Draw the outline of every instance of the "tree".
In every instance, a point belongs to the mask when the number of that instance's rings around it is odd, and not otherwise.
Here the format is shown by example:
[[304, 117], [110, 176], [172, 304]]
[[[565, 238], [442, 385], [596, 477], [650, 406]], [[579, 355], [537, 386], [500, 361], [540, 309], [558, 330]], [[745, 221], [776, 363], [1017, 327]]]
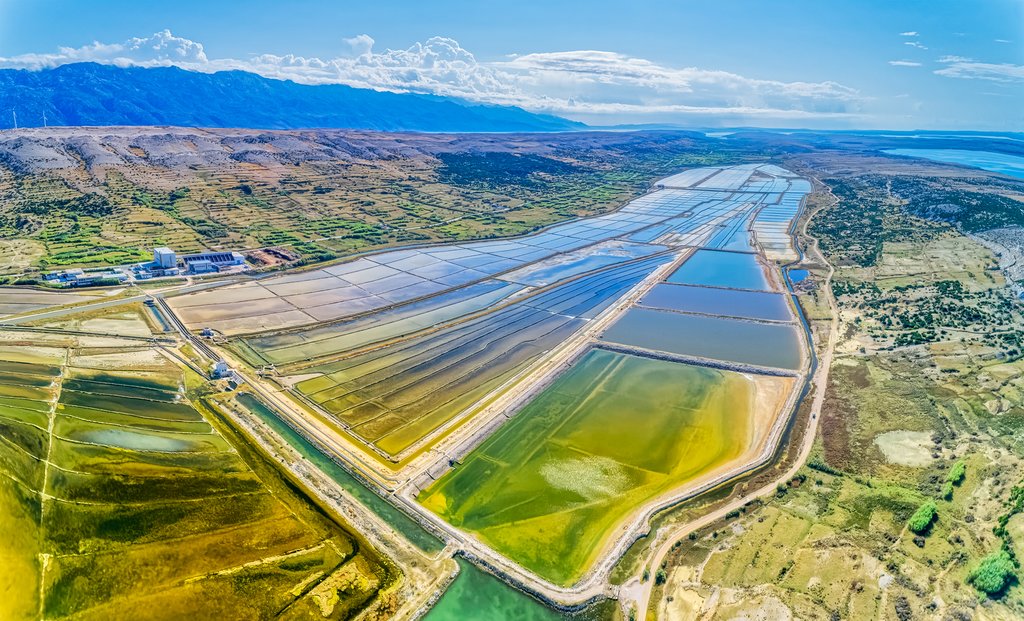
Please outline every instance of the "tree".
[[962, 461], [957, 461], [953, 466], [947, 477], [947, 481], [955, 485], [960, 485], [965, 478], [966, 470], [966, 464]]
[[910, 518], [908, 524], [911, 531], [920, 534], [927, 531], [936, 517], [937, 510], [936, 503], [932, 500], [928, 500], [918, 508]]
[[953, 495], [953, 485], [950, 481], [946, 481], [943, 485], [941, 491], [941, 496], [943, 499], [948, 501], [952, 499]]
[[1016, 568], [1008, 552], [1001, 550], [983, 558], [978, 565], [971, 572], [968, 577], [968, 582], [976, 588], [990, 596], [999, 596], [1009, 584], [1016, 580]]

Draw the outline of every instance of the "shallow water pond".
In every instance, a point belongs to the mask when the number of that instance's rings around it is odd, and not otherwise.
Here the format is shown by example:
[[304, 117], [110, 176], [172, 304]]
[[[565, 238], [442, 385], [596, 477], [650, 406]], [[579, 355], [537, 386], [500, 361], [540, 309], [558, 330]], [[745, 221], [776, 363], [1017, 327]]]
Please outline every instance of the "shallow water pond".
[[771, 320], [788, 320], [792, 318], [789, 306], [784, 295], [770, 292], [723, 289], [664, 283], [654, 286], [638, 304], [649, 307], [698, 313]]
[[459, 575], [424, 618], [427, 621], [461, 621], [486, 618], [491, 621], [555, 621], [566, 618], [560, 614], [521, 592], [505, 584], [498, 579], [477, 568], [466, 560], [457, 558], [460, 569]]
[[682, 284], [701, 285], [741, 289], [766, 290], [770, 288], [764, 269], [754, 254], [700, 249], [667, 278], [668, 282]]
[[783, 324], [766, 324], [734, 319], [687, 314], [643, 308], [633, 308], [628, 311], [602, 335], [601, 340], [658, 351], [768, 367], [799, 369], [801, 362], [800, 342], [795, 326]]

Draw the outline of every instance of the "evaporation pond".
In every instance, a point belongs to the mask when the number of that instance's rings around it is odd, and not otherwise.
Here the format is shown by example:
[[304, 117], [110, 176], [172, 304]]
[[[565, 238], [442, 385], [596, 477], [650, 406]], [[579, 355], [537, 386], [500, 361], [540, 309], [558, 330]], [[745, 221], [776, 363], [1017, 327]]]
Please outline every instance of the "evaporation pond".
[[791, 320], [790, 310], [784, 294], [770, 292], [724, 289], [663, 283], [654, 286], [638, 304], [649, 307], [715, 315], [721, 315], [770, 320]]
[[108, 430], [91, 431], [81, 434], [82, 440], [98, 445], [106, 445], [134, 450], [170, 452], [194, 450], [194, 446], [189, 442], [179, 439], [164, 437], [157, 434], [140, 433], [121, 429], [106, 429]]
[[563, 279], [600, 268], [628, 261], [652, 254], [665, 248], [661, 246], [616, 241], [609, 241], [540, 261], [502, 276], [503, 280], [534, 286], [546, 286]]
[[764, 272], [764, 268], [759, 262], [754, 254], [700, 249], [667, 278], [668, 282], [683, 284], [702, 285], [743, 289], [765, 290], [770, 288]]
[[593, 349], [553, 382], [478, 447], [419, 496], [419, 502], [455, 526], [475, 534], [493, 548], [550, 581], [563, 585], [574, 583], [591, 567], [628, 517], [649, 502], [696, 479], [711, 476], [746, 453], [753, 437], [753, 410], [759, 394], [755, 378], [744, 374]]
[[424, 621], [462, 621], [479, 618], [483, 615], [490, 621], [558, 621], [566, 617], [479, 569], [464, 559], [456, 557], [461, 571], [455, 580], [426, 615]]
[[801, 361], [800, 344], [796, 327], [785, 324], [767, 324], [735, 319], [686, 314], [643, 308], [631, 308], [601, 336], [601, 340], [650, 350], [769, 367], [799, 370]]

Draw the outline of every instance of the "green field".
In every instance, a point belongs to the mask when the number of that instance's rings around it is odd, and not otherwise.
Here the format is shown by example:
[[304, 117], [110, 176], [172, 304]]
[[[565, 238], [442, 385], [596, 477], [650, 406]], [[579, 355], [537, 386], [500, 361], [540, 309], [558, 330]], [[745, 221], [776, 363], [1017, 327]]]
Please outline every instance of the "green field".
[[182, 370], [152, 350], [116, 346], [82, 348], [76, 340], [50, 336], [46, 347], [19, 346], [9, 332], [3, 335], [9, 344], [0, 352], [0, 553], [0, 590], [7, 594], [0, 606], [0, 619], [148, 619], [189, 618], [202, 609], [204, 618], [348, 618], [378, 601], [377, 594], [395, 575], [358, 537], [338, 527], [312, 506], [224, 426], [206, 401], [188, 394]]
[[752, 426], [750, 406], [755, 388], [749, 379], [734, 373], [595, 350], [588, 354], [440, 480], [421, 494], [420, 502], [456, 526], [475, 533], [494, 548], [542, 576], [560, 584], [573, 583], [593, 564], [608, 536], [623, 519], [646, 502], [740, 455], [748, 446]]

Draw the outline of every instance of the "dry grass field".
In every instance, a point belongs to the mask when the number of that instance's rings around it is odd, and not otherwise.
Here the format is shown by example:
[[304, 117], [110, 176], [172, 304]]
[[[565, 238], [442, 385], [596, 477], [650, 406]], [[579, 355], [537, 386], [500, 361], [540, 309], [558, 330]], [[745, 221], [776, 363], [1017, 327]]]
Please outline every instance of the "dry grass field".
[[144, 260], [151, 246], [167, 245], [183, 253], [209, 249], [248, 249], [282, 247], [311, 263], [358, 251], [400, 244], [456, 241], [522, 234], [570, 217], [605, 212], [646, 191], [652, 180], [682, 166], [724, 160], [701, 146], [702, 136], [680, 132], [639, 138], [634, 134], [471, 135], [385, 134], [351, 131], [268, 131], [153, 128], [51, 129], [8, 131], [0, 139], [0, 255], [12, 258], [0, 263], [0, 276], [32, 273], [35, 269], [113, 264]]
[[[7, 619], [149, 619], [188, 616], [201, 608], [214, 617], [239, 619], [304, 618], [346, 619], [377, 603], [377, 593], [397, 579], [397, 569], [367, 546], [363, 538], [328, 518], [226, 425], [212, 403], [203, 398], [202, 382], [159, 351], [143, 343], [113, 338], [0, 331], [0, 497], [0, 529], [4, 534], [0, 580], [0, 617]], [[140, 308], [115, 307], [106, 314], [60, 320], [69, 327], [143, 336], [149, 333]]]

